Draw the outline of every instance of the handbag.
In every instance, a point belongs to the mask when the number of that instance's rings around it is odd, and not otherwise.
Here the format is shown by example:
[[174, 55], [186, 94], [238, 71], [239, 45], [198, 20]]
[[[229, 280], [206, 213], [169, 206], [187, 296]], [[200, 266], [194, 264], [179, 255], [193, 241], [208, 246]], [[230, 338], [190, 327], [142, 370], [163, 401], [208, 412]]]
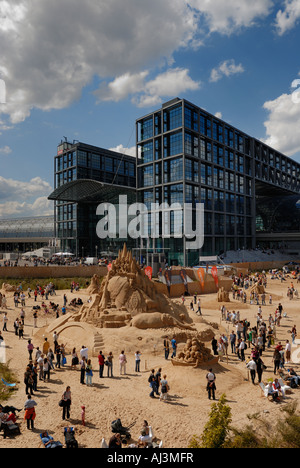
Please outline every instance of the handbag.
[[60, 400], [59, 405], [59, 407], [62, 407], [60, 408], [64, 407], [65, 401], [64, 400]]

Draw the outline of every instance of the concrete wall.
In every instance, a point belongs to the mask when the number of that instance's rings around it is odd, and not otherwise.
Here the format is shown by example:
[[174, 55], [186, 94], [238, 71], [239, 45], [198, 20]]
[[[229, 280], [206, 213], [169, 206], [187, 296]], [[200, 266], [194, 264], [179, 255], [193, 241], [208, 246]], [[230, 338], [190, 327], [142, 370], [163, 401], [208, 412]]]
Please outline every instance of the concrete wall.
[[238, 268], [236, 269], [246, 270], [250, 269], [253, 272], [260, 270], [264, 270], [267, 271], [271, 269], [280, 269], [290, 261], [291, 260], [288, 260], [284, 261], [273, 261], [255, 262], [233, 263], [229, 265]]
[[78, 277], [91, 278], [95, 274], [101, 277], [107, 275], [107, 267], [91, 266], [80, 266], [41, 266], [35, 267], [31, 266], [27, 267], [0, 267], [0, 278], [60, 278], [69, 278]]

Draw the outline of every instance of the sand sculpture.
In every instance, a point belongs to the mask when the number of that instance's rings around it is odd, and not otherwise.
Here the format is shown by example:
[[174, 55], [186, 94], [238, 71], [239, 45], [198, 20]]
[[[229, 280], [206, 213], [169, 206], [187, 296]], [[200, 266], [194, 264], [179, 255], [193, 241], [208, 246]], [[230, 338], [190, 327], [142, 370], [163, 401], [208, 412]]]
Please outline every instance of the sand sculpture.
[[219, 302], [230, 302], [229, 293], [230, 292], [225, 291], [224, 287], [223, 287], [218, 291], [217, 300]]
[[2, 285], [2, 289], [1, 289], [4, 293], [15, 292], [17, 291], [17, 287], [6, 283], [3, 283]]
[[130, 325], [140, 329], [177, 327], [183, 329], [191, 330], [195, 329], [185, 307], [175, 304], [164, 295], [157, 292], [154, 285], [141, 268], [125, 245], [123, 250], [119, 252], [118, 258], [112, 264], [111, 269], [101, 283], [98, 277], [94, 276], [88, 289], [88, 293], [92, 295], [91, 303], [83, 305], [78, 314], [73, 315], [72, 320], [87, 322], [101, 328], [118, 328]]
[[211, 363], [214, 359], [209, 349], [202, 343], [196, 338], [191, 338], [193, 339], [188, 339], [183, 351], [179, 353], [177, 357], [172, 359], [172, 364], [176, 366], [191, 366], [196, 368], [206, 364]]

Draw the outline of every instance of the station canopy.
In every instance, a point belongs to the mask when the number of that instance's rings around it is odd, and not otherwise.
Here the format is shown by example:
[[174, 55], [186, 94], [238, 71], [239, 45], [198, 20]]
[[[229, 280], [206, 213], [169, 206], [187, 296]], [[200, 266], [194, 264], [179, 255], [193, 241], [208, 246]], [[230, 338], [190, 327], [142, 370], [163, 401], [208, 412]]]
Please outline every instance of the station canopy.
[[88, 179], [80, 179], [65, 184], [54, 190], [48, 198], [50, 200], [74, 203], [85, 203], [106, 202], [117, 203], [120, 195], [127, 195], [130, 200], [135, 201], [136, 189], [127, 186], [115, 185]]

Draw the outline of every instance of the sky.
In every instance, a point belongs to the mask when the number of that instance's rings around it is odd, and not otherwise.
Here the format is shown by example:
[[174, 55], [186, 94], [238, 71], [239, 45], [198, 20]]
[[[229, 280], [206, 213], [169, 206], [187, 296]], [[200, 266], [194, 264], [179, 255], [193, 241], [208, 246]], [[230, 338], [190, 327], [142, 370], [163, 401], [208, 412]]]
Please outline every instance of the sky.
[[300, 162], [300, 0], [186, 0], [8, 0], [0, 0], [0, 219], [53, 214], [53, 205], [47, 198], [54, 188], [54, 158], [59, 142], [66, 137], [70, 141], [76, 140], [97, 146], [132, 154], [135, 146], [135, 120], [160, 108], [163, 103], [176, 97], [184, 98]]

